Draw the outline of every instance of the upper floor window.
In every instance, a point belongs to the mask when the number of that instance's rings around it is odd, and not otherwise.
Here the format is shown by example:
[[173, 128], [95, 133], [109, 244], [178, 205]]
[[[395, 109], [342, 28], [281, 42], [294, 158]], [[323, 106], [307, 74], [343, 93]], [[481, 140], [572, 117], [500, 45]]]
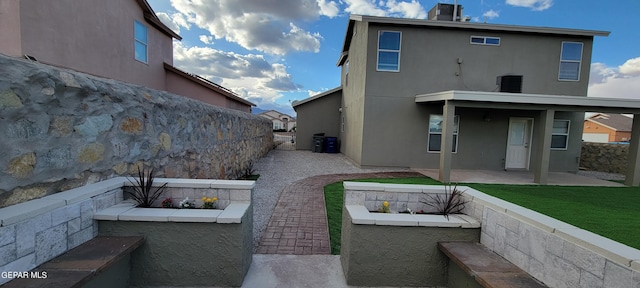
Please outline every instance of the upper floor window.
[[[442, 129], [443, 119], [443, 115], [437, 115], [431, 114], [429, 120], [429, 126], [428, 137], [427, 152], [441, 152]], [[459, 121], [459, 115], [454, 115], [453, 139], [452, 152], [455, 153], [457, 152], [458, 141]]]
[[401, 32], [391, 31], [379, 31], [378, 36], [378, 48], [377, 71], [384, 71], [399, 72], [400, 57], [401, 37]]
[[134, 32], [135, 42], [134, 46], [135, 52], [135, 59], [144, 63], [148, 63], [148, 31], [146, 26], [139, 22], [134, 20]]
[[552, 132], [551, 149], [558, 150], [566, 150], [568, 147], [568, 143], [570, 124], [570, 120], [554, 120]]
[[580, 77], [580, 68], [582, 57], [583, 47], [583, 43], [577, 42], [562, 42], [562, 46], [561, 53], [558, 79], [568, 81], [578, 81]]
[[476, 36], [471, 36], [470, 39], [470, 44], [487, 45], [499, 46], [500, 44], [500, 38], [498, 37], [477, 36]]

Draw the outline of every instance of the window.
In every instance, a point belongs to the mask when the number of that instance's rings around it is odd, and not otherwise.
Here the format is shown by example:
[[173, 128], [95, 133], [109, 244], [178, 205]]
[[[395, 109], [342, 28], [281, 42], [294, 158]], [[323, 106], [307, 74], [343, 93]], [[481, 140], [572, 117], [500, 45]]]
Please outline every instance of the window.
[[499, 46], [500, 44], [500, 38], [498, 37], [478, 36], [471, 36], [470, 39], [470, 44], [486, 45]]
[[[442, 127], [443, 117], [442, 115], [430, 115], [429, 122], [428, 148], [427, 151], [430, 152], [440, 152], [441, 148]], [[457, 152], [459, 120], [459, 116], [455, 115], [454, 118], [454, 124], [453, 139], [452, 152], [456, 153]]]
[[561, 56], [560, 60], [559, 71], [558, 79], [568, 81], [578, 81], [580, 77], [580, 68], [582, 57], [583, 43], [577, 42], [562, 42]]
[[345, 62], [345, 86], [349, 85], [348, 84], [349, 66], [349, 61], [348, 58]]
[[378, 52], [377, 71], [385, 71], [398, 72], [399, 70], [400, 58], [401, 32], [387, 31], [379, 31], [378, 36]]
[[568, 146], [568, 142], [570, 125], [570, 120], [554, 120], [552, 134], [551, 149], [560, 150], [566, 150]]
[[134, 21], [134, 27], [135, 47], [134, 45], [135, 53], [135, 59], [144, 63], [148, 63], [148, 44], [147, 31], [147, 27], [138, 21]]

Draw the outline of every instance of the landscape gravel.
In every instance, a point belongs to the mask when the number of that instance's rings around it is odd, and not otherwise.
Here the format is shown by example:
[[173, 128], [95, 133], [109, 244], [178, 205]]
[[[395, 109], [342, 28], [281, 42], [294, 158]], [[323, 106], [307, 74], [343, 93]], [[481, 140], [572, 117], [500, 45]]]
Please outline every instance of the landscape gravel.
[[294, 182], [309, 177], [319, 175], [350, 173], [382, 172], [395, 171], [408, 171], [408, 169], [396, 168], [370, 169], [363, 169], [356, 166], [342, 154], [316, 153], [309, 151], [298, 151], [272, 150], [268, 154], [257, 161], [254, 165], [255, 173], [260, 174], [255, 186], [253, 196], [254, 228], [253, 237], [254, 251], [258, 246], [259, 242], [272, 214], [281, 193], [286, 186]]
[[605, 180], [614, 180], [621, 181], [625, 179], [625, 175], [616, 173], [612, 173], [593, 171], [579, 170], [576, 174], [587, 177]]

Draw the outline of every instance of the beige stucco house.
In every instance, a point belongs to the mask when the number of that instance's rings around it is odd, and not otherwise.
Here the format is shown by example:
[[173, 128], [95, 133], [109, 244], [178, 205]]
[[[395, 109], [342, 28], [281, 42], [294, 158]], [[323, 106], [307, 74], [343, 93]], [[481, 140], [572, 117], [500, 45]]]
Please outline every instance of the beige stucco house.
[[[341, 145], [340, 151], [357, 164], [364, 167], [386, 166], [439, 169], [439, 180], [449, 182], [451, 169], [502, 170], [529, 170], [534, 172], [536, 183], [546, 184], [549, 171], [574, 172], [578, 170], [584, 111], [597, 111], [640, 114], [640, 101], [620, 99], [586, 97], [594, 36], [607, 36], [609, 32], [601, 31], [394, 18], [350, 15], [342, 51], [337, 64], [342, 67], [341, 86], [333, 91], [294, 103], [298, 118], [298, 149], [307, 149], [301, 135], [337, 130]], [[630, 158], [631, 167], [626, 183], [636, 185], [640, 184], [640, 169], [638, 165], [638, 144], [632, 141]]]
[[272, 121], [273, 125], [273, 130], [281, 130], [292, 131], [296, 126], [296, 118], [286, 114], [279, 112], [275, 110], [269, 110], [256, 115], [263, 117]]
[[39, 0], [1, 0], [0, 8], [0, 53], [15, 57], [25, 57], [43, 63], [66, 68], [102, 77], [109, 78], [162, 90], [199, 100], [210, 104], [248, 112], [254, 104], [244, 99], [227, 89], [197, 76], [180, 70], [173, 66], [173, 39], [181, 40], [180, 36], [161, 23], [146, 0], [61, 0], [57, 1]]

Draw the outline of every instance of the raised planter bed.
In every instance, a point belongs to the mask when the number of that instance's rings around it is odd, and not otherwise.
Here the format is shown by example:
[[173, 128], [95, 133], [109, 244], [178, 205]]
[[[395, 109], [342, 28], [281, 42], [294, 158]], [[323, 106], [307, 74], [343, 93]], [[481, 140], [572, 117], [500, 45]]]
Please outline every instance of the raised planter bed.
[[[348, 285], [359, 286], [447, 286], [447, 257], [438, 250], [437, 243], [441, 241], [480, 241], [480, 223], [474, 218], [467, 215], [451, 215], [447, 218], [442, 215], [418, 214], [397, 214], [409, 208], [413, 211], [423, 210], [429, 212], [429, 208], [420, 204], [424, 193], [444, 193], [444, 186], [422, 185], [408, 185], [350, 182], [345, 182], [345, 205], [343, 213], [341, 248], [341, 262]], [[371, 213], [379, 208], [385, 201], [389, 203], [390, 210], [396, 213]]]
[[194, 199], [197, 207], [201, 206], [201, 197], [218, 197], [218, 209], [200, 209], [138, 208], [133, 200], [125, 200], [94, 214], [94, 219], [98, 221], [100, 236], [127, 236], [140, 235], [145, 237], [145, 244], [132, 254], [131, 267], [131, 286], [240, 286], [251, 264], [253, 220], [251, 198], [254, 181], [163, 179], [156, 179], [154, 185], [168, 183], [168, 187], [157, 202], [170, 197], [176, 203], [185, 198]]

